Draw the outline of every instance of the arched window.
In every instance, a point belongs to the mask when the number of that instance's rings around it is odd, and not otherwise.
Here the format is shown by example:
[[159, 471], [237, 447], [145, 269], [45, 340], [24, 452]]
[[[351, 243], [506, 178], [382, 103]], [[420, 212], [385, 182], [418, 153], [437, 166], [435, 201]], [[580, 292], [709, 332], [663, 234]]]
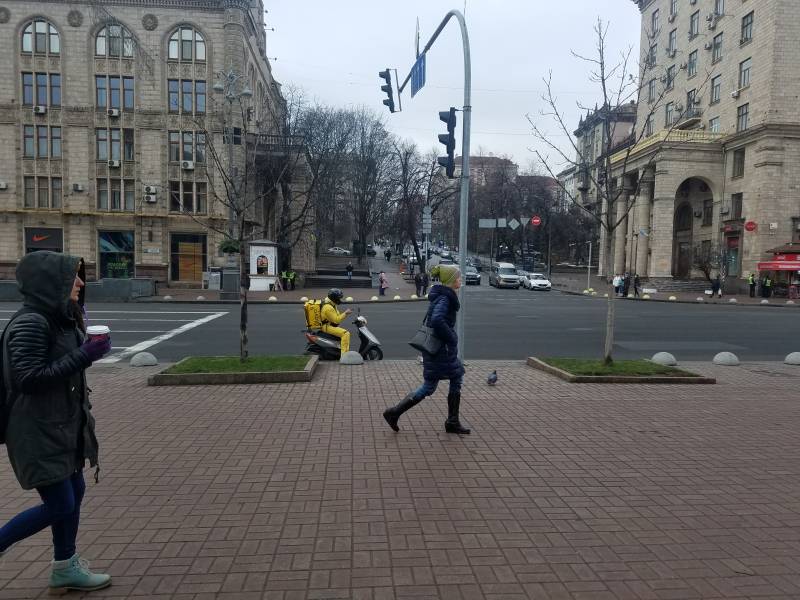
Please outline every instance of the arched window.
[[189, 26], [182, 26], [175, 30], [169, 38], [168, 47], [168, 59], [183, 62], [202, 61], [206, 61], [206, 45], [202, 34]]
[[96, 56], [119, 57], [132, 58], [134, 54], [135, 41], [129, 30], [123, 26], [118, 24], [109, 24], [101, 29], [96, 36], [95, 45], [95, 52]]
[[35, 19], [27, 24], [23, 29], [22, 38], [22, 52], [39, 54], [60, 55], [60, 37], [58, 32], [54, 26], [47, 21], [40, 19]]
[[687, 202], [682, 204], [678, 209], [675, 218], [675, 231], [692, 231], [692, 215], [693, 217], [692, 205]]

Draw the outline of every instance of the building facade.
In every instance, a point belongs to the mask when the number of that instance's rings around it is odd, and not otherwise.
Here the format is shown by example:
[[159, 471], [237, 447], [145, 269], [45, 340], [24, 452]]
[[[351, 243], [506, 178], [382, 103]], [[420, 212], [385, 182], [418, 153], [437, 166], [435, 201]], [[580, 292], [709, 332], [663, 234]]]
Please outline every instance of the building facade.
[[769, 259], [771, 248], [797, 239], [800, 216], [800, 86], [795, 58], [800, 54], [800, 24], [796, 0], [635, 0], [642, 16], [641, 36], [643, 63], [650, 67], [642, 84], [637, 121], [637, 143], [629, 153], [620, 152], [611, 159], [617, 184], [630, 191], [629, 202], [634, 205], [614, 244], [615, 264], [652, 279], [689, 279], [701, 275], [695, 265], [698, 254], [717, 247], [722, 255], [729, 290], [743, 290], [749, 273], [758, 271], [758, 263]]
[[[242, 129], [258, 134], [280, 134], [285, 118], [285, 103], [267, 60], [262, 0], [118, 0], [114, 2], [8, 1], [0, 9], [0, 47], [6, 58], [0, 65], [0, 74], [8, 84], [0, 90], [0, 202], [0, 278], [12, 278], [16, 263], [23, 254], [41, 248], [68, 252], [85, 258], [90, 279], [143, 276], [184, 285], [198, 284], [209, 267], [227, 261], [219, 250], [229, 211], [215, 199], [226, 197], [220, 168], [233, 173], [243, 153]], [[235, 74], [243, 109], [229, 111], [230, 136], [222, 136], [226, 101], [214, 89], [221, 72]], [[275, 234], [263, 205], [253, 213], [253, 227]], [[212, 152], [224, 157], [220, 162], [212, 160]]]

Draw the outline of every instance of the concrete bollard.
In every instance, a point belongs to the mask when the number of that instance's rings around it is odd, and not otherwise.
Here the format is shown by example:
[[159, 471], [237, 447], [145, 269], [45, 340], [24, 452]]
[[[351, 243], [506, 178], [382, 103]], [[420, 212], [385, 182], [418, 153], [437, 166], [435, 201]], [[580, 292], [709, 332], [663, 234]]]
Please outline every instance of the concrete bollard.
[[762, 305], [768, 305], [770, 303], [768, 299], [764, 299], [759, 303]]
[[796, 366], [800, 365], [800, 352], [793, 352], [786, 356], [784, 363], [790, 365]]
[[411, 297], [412, 300], [418, 300], [419, 298], [416, 294], [412, 294]]
[[393, 300], [401, 300], [401, 296], [399, 295], [395, 295], [393, 298]]
[[643, 300], [647, 300], [651, 299], [651, 296], [647, 294], [644, 294], [642, 297]]
[[667, 299], [670, 301], [675, 301], [678, 299], [675, 296], [671, 296]]
[[173, 297], [170, 295], [165, 295], [162, 300], [169, 301], [173, 300]]
[[713, 364], [723, 366], [739, 366], [740, 362], [737, 356], [730, 352], [721, 352], [714, 356], [713, 360]]
[[732, 298], [728, 300], [729, 304], [737, 304], [738, 302], [739, 301], [735, 298]]
[[156, 357], [152, 354], [148, 352], [139, 352], [132, 357], [130, 361], [130, 365], [134, 367], [141, 367], [154, 366], [158, 365], [158, 361]]
[[657, 352], [651, 359], [651, 361], [657, 364], [665, 366], [676, 366], [678, 363], [675, 357], [671, 353], [665, 352]]
[[363, 365], [364, 361], [363, 357], [359, 353], [355, 351], [349, 351], [342, 355], [339, 362], [344, 365]]
[[345, 298], [344, 301], [348, 303], [352, 303], [354, 300], [352, 296], [349, 296]]
[[583, 294], [588, 295], [590, 294], [590, 291], [587, 289], [586, 288], [583, 292]]
[[300, 301], [303, 302], [307, 302], [309, 300], [308, 297], [304, 296], [300, 298]]
[[278, 299], [274, 296], [270, 296], [268, 299], [269, 302], [276, 302], [277, 300]]
[[705, 301], [706, 300], [702, 297], [697, 297], [696, 300], [697, 302], [701, 303]]
[[789, 300], [785, 303], [788, 305], [795, 305], [795, 302], [793, 300]]
[[379, 300], [378, 296], [372, 296], [370, 300], [373, 301], [377, 301]]
[[196, 297], [197, 302], [198, 301], [204, 301], [207, 299], [204, 296], [200, 295]]

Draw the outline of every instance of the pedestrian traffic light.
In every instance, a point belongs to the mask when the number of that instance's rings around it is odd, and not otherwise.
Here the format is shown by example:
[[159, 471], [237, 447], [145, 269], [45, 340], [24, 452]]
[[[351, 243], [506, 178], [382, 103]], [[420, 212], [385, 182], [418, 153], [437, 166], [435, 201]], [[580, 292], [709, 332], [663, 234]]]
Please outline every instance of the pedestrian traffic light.
[[456, 114], [456, 109], [452, 107], [447, 111], [443, 111], [439, 112], [439, 117], [447, 126], [447, 133], [438, 135], [439, 142], [445, 145], [447, 155], [437, 159], [438, 164], [444, 167], [448, 178], [454, 178], [454, 171], [455, 165], [454, 160], [455, 140]]
[[391, 74], [388, 68], [386, 70], [379, 72], [379, 77], [386, 81], [385, 85], [381, 85], [381, 90], [387, 94], [388, 98], [383, 100], [383, 104], [388, 107], [391, 113], [395, 113], [395, 107], [393, 95], [393, 90], [391, 80]]

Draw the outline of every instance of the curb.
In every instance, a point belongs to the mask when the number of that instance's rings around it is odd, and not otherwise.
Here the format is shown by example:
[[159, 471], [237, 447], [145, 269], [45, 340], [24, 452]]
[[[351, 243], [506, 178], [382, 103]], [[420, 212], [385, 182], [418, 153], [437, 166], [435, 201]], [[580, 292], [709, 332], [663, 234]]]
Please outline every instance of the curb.
[[[240, 305], [240, 301], [226, 300], [185, 300], [141, 299], [137, 299], [132, 302], [142, 304], [184, 304], [207, 305]], [[408, 298], [397, 300], [388, 297], [386, 300], [354, 300], [351, 302], [342, 302], [349, 305], [360, 304], [408, 303], [419, 302], [428, 299], [412, 299]], [[261, 300], [252, 300], [248, 299], [248, 305], [303, 305], [305, 301], [297, 300], [279, 300], [275, 301]]]
[[[676, 300], [672, 301], [664, 298], [651, 298], [647, 300], [640, 298], [623, 298], [621, 297], [616, 300], [625, 301], [636, 301], [652, 303], [685, 304], [696, 305], [717, 305], [721, 306], [781, 308], [784, 307], [791, 308], [793, 305], [780, 304], [774, 303], [763, 305], [759, 303], [743, 303], [741, 302], [734, 304], [727, 302], [713, 302], [705, 301], [702, 303], [690, 300]], [[598, 300], [608, 300], [605, 297], [588, 295], [581, 292], [563, 289], [558, 289], [561, 293]], [[799, 303], [793, 306], [800, 306]]]
[[[302, 371], [247, 372], [243, 373], [204, 373], [166, 374], [162, 372], [149, 376], [147, 382], [147, 386], [175, 386], [200, 385], [266, 384], [277, 383], [310, 382], [319, 364], [319, 356], [311, 356]], [[175, 364], [180, 364], [192, 357], [186, 357]]]
[[699, 375], [694, 377], [680, 376], [673, 377], [657, 376], [634, 377], [626, 376], [596, 376], [574, 375], [544, 362], [534, 357], [528, 357], [526, 363], [529, 367], [546, 372], [570, 383], [624, 384], [716, 384], [716, 379]]

